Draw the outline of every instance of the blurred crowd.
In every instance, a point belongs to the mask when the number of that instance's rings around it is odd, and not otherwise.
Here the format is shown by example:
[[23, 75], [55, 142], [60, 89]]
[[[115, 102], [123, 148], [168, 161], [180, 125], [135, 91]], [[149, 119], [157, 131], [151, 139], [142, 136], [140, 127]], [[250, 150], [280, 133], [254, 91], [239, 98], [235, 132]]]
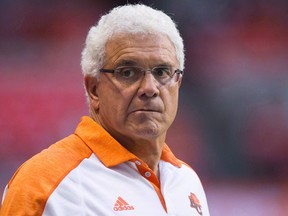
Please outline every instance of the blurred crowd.
[[[186, 48], [186, 63], [184, 79], [180, 95], [180, 102], [178, 116], [171, 130], [167, 141], [177, 156], [191, 165], [200, 175], [204, 182], [223, 181], [250, 181], [287, 182], [288, 178], [288, 30], [288, 0], [207, 0], [203, 1], [193, 0], [172, 0], [146, 1], [142, 2], [162, 10], [171, 15], [178, 25]], [[89, 28], [101, 15], [114, 6], [127, 3], [127, 1], [82, 0], [57, 1], [53, 0], [0, 0], [0, 95], [1, 101], [0, 124], [0, 185], [2, 189], [17, 167], [28, 158], [54, 142], [71, 133], [82, 115], [88, 115], [87, 111], [80, 67], [80, 54]], [[133, 4], [140, 1], [128, 1]]]

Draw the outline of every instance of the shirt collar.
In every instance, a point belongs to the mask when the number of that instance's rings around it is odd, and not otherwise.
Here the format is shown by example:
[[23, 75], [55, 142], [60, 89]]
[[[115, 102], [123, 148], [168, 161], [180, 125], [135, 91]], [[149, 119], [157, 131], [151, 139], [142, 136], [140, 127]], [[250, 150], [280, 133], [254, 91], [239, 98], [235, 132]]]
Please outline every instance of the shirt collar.
[[[75, 131], [75, 134], [81, 138], [85, 143], [98, 157], [101, 162], [107, 167], [111, 167], [122, 163], [128, 161], [136, 160], [138, 159], [135, 155], [130, 152], [125, 148], [117, 141], [102, 127], [91, 118], [87, 116], [83, 116], [80, 122]], [[174, 166], [181, 167], [181, 163], [174, 155], [165, 143], [162, 152], [161, 159], [174, 165]]]

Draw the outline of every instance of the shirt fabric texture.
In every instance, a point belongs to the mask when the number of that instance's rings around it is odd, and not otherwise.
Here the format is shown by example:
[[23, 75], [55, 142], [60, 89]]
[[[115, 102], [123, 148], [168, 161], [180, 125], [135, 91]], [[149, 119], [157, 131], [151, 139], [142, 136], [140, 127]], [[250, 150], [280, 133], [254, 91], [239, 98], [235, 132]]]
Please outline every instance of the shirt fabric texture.
[[43, 215], [52, 216], [91, 215], [108, 216], [112, 215], [161, 216], [190, 216], [209, 215], [205, 194], [201, 183], [197, 175], [192, 168], [175, 157], [167, 145], [164, 145], [159, 166], [160, 177], [158, 179], [147, 164], [126, 149], [90, 117], [84, 116], [73, 134], [52, 145], [27, 161], [19, 168], [9, 182], [4, 193], [2, 206], [0, 212], [0, 216], [9, 215]]

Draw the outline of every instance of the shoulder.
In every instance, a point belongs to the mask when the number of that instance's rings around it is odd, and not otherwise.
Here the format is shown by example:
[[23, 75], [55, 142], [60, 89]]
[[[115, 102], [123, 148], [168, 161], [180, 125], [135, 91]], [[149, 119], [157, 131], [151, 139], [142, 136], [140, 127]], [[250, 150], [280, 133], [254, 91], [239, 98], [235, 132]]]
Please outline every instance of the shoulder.
[[[15, 210], [21, 211], [21, 206], [33, 214], [44, 209], [44, 207], [48, 198], [53, 192], [59, 184], [68, 174], [70, 172], [80, 164], [82, 160], [89, 157], [92, 153], [90, 149], [86, 145], [77, 135], [71, 135], [52, 145], [47, 149], [44, 150], [27, 161], [18, 169], [8, 184], [8, 190], [2, 207], [12, 208], [14, 204], [13, 210], [16, 214], [21, 213]], [[15, 209], [15, 203], [17, 203], [17, 207]]]
[[197, 173], [191, 166], [184, 162], [178, 159], [177, 159], [180, 165], [181, 166], [174, 166], [174, 165], [167, 162], [162, 163], [162, 169], [164, 169], [166, 171], [170, 170], [169, 171], [170, 175], [173, 176], [173, 180], [179, 182], [179, 184], [183, 185], [191, 185], [191, 182], [196, 187], [202, 188], [202, 184], [200, 179]]
[[18, 169], [9, 183], [9, 187], [17, 178], [22, 178], [28, 175], [28, 179], [32, 180], [31, 176], [39, 179], [40, 177], [47, 178], [54, 176], [54, 178], [58, 176], [63, 172], [69, 171], [83, 160], [91, 155], [91, 150], [84, 144], [82, 140], [75, 135], [71, 135], [67, 137], [50, 146], [50, 147], [37, 154], [27, 161]]

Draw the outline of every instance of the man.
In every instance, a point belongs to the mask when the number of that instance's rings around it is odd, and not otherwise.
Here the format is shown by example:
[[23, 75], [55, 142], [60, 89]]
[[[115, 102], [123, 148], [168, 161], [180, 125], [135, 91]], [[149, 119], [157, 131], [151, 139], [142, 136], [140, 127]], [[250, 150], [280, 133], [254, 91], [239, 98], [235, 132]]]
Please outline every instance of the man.
[[85, 86], [90, 112], [90, 117], [83, 117], [73, 134], [58, 142], [29, 160], [20, 167], [7, 186], [0, 215], [143, 215], [147, 216], [176, 215], [209, 215], [207, 204], [203, 188], [196, 173], [188, 166], [176, 158], [165, 143], [166, 134], [176, 115], [178, 102], [178, 94], [183, 74], [184, 62], [183, 42], [173, 21], [167, 15], [162, 12], [143, 5], [128, 5], [115, 8], [108, 14], [103, 16], [95, 27], [90, 28], [82, 55], [82, 65]]

